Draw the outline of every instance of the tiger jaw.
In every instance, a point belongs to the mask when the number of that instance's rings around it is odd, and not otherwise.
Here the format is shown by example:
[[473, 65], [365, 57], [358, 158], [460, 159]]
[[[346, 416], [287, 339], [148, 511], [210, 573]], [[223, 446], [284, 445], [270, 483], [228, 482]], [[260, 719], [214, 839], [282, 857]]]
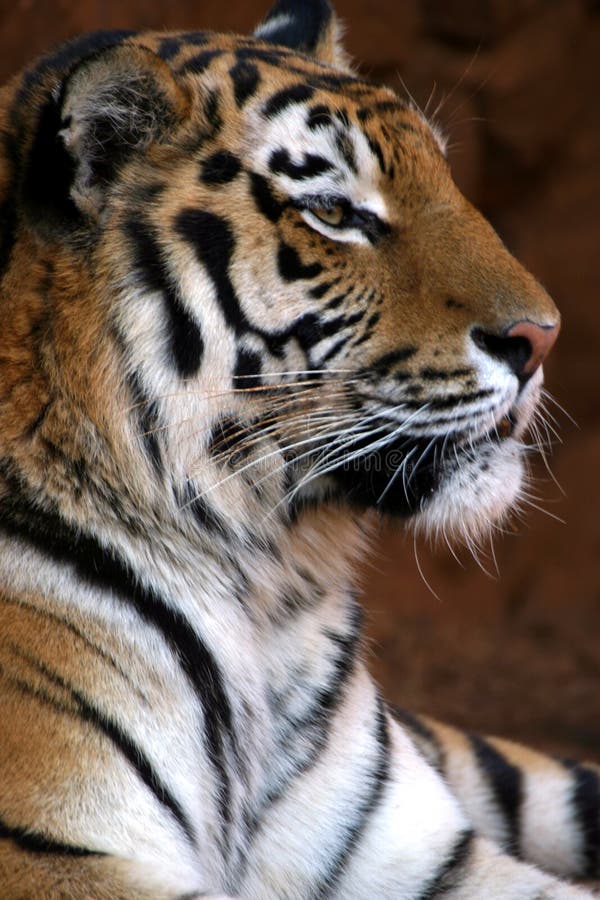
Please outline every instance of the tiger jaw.
[[376, 507], [380, 512], [411, 520], [417, 528], [435, 534], [455, 534], [478, 537], [502, 520], [518, 500], [524, 475], [523, 457], [526, 447], [523, 440], [538, 401], [542, 382], [541, 368], [507, 408], [496, 416], [491, 427], [476, 428], [475, 424], [454, 436], [449, 432], [443, 436], [412, 438], [400, 437], [379, 448], [371, 435], [345, 444], [346, 458], [328, 474], [336, 489], [350, 504], [363, 508]]

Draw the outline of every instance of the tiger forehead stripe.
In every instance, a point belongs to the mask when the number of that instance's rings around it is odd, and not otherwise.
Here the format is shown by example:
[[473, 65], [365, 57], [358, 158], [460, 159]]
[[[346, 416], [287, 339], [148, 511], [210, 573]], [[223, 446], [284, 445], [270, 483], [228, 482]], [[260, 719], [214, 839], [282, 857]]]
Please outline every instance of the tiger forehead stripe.
[[281, 148], [273, 151], [269, 160], [269, 166], [272, 172], [276, 174], [284, 174], [294, 180], [302, 180], [318, 176], [333, 169], [333, 164], [322, 156], [308, 152], [304, 154], [303, 163], [296, 163], [291, 159], [288, 149]]
[[263, 112], [266, 117], [271, 118], [279, 114], [290, 105], [302, 103], [310, 99], [314, 93], [314, 89], [310, 86], [299, 82], [298, 84], [282, 89], [269, 98], [263, 108]]
[[215, 152], [201, 161], [201, 179], [205, 184], [215, 186], [221, 186], [227, 184], [235, 179], [242, 169], [242, 165], [240, 159], [230, 152], [226, 150], [221, 150]]
[[256, 92], [260, 82], [260, 76], [258, 68], [254, 63], [247, 61], [239, 60], [229, 71], [234, 87], [234, 96], [236, 104], [241, 108]]
[[191, 58], [186, 60], [179, 69], [179, 74], [200, 74], [206, 70], [212, 61], [224, 55], [224, 51], [219, 48], [203, 50]]
[[192, 32], [188, 33], [182, 33], [165, 36], [160, 39], [157, 50], [159, 56], [166, 61], [170, 60], [177, 56], [180, 51], [195, 46], [200, 46], [204, 45], [210, 41], [210, 35], [205, 32]]

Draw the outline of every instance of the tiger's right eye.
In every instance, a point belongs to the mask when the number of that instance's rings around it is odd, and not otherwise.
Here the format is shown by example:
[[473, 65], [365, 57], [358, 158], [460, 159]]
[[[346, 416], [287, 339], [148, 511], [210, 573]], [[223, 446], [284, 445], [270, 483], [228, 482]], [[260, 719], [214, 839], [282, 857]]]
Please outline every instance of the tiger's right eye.
[[342, 204], [331, 204], [333, 205], [313, 208], [310, 211], [313, 215], [325, 224], [329, 225], [331, 227], [340, 227], [344, 222], [346, 216], [346, 212]]

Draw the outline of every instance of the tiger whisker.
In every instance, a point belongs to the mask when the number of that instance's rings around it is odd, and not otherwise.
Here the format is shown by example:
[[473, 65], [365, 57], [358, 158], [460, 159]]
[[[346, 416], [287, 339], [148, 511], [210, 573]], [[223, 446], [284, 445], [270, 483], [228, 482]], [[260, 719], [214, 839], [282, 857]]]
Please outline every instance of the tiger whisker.
[[[321, 378], [296, 382], [282, 382], [265, 385], [260, 385], [243, 388], [242, 387], [210, 392], [199, 390], [173, 391], [155, 395], [150, 400], [140, 400], [124, 408], [124, 412], [129, 412], [144, 406], [151, 405], [162, 400], [185, 398], [194, 398], [204, 400], [219, 399], [223, 397], [252, 393], [268, 393], [275, 389], [281, 389], [290, 392], [296, 391], [301, 392], [308, 387], [324, 390], [333, 386], [346, 386], [359, 383], [359, 379], [330, 379], [325, 381]], [[245, 378], [251, 376], [239, 376]]]
[[[235, 451], [245, 451], [281, 430], [279, 426], [285, 423], [287, 436], [291, 437], [295, 433], [289, 431], [290, 424], [297, 425], [299, 429], [307, 430], [307, 418], [313, 423], [330, 420], [334, 422], [339, 414], [333, 410], [327, 413], [317, 414], [311, 412], [288, 417], [277, 416], [262, 422], [260, 431], [252, 434], [251, 440], [235, 445]], [[212, 446], [215, 448], [230, 441], [238, 435], [247, 433], [248, 428], [224, 437], [222, 441]], [[217, 462], [228, 455], [228, 450], [216, 455], [212, 458]], [[267, 423], [267, 427], [261, 427]]]
[[[301, 478], [298, 484], [293, 486], [274, 508], [270, 511], [269, 515], [273, 514], [278, 507], [285, 503], [289, 503], [300, 490], [316, 478], [322, 476], [332, 470], [347, 463], [368, 450], [372, 450], [376, 445], [382, 443], [381, 438], [379, 440], [355, 453], [343, 457], [330, 466], [323, 469], [319, 468], [323, 461], [331, 457], [334, 450], [330, 449], [328, 453], [320, 455], [309, 472]], [[361, 419], [350, 429], [346, 429], [338, 435], [342, 440], [341, 444], [334, 448], [337, 453], [341, 449], [352, 444], [366, 431], [372, 434], [378, 431], [386, 429], [388, 424], [382, 425], [374, 431], [369, 424], [371, 420], [379, 418], [379, 413], [373, 413]], [[315, 452], [310, 450], [294, 461], [297, 462]], [[390, 440], [386, 437], [385, 441]]]
[[[331, 396], [324, 398], [322, 396], [322, 390], [318, 391], [315, 387], [300, 393], [300, 400], [294, 397], [290, 392], [285, 395], [273, 398], [269, 401], [270, 411], [274, 412], [278, 406], [284, 409], [289, 406], [292, 402], [298, 403], [304, 401], [308, 403], [312, 401], [312, 396], [310, 391], [314, 391], [314, 396], [322, 400], [324, 399], [331, 400]], [[169, 422], [151, 429], [145, 430], [139, 433], [143, 436], [164, 432], [190, 423], [196, 418], [195, 414], [173, 421]], [[206, 425], [204, 430], [208, 431], [216, 424], [212, 422]], [[342, 392], [339, 397], [343, 398], [345, 396]], [[196, 434], [201, 433], [198, 430]]]
[[523, 502], [528, 506], [536, 510], [552, 519], [562, 525], [566, 525], [566, 521], [562, 518], [546, 509], [530, 499], [523, 493]]
[[403, 459], [392, 475], [389, 479], [387, 484], [375, 503], [380, 506], [383, 500], [395, 482], [399, 474], [402, 474], [402, 481], [403, 483], [405, 496], [408, 502], [408, 497], [406, 487], [405, 473], [408, 461], [416, 448], [412, 448], [408, 455], [403, 458]]
[[205, 489], [181, 507], [183, 509], [190, 505], [199, 496], [205, 496], [232, 479], [239, 476], [245, 471], [253, 466], [257, 465], [274, 456], [276, 456], [295, 448], [295, 447], [305, 445], [319, 439], [321, 433], [314, 434], [310, 437], [286, 446], [278, 448], [264, 455], [258, 459], [245, 464], [245, 465], [231, 473], [221, 480]]
[[[299, 488], [303, 483], [301, 479], [300, 484], [295, 486], [288, 492], [270, 512], [269, 515], [283, 503], [290, 500], [294, 495], [297, 487]], [[319, 439], [324, 437], [334, 441], [342, 437], [346, 434], [346, 430], [342, 431], [338, 430], [337, 434], [335, 431], [323, 435], [319, 435]], [[312, 455], [315, 450], [308, 450], [295, 457], [293, 461], [296, 465], [304, 459]], [[256, 482], [257, 485], [261, 484], [267, 478], [272, 477], [280, 471], [286, 463], [285, 462], [273, 472], [268, 473]]]
[[[337, 468], [349, 464], [361, 456], [387, 446], [401, 433], [412, 419], [431, 404], [424, 404], [395, 429], [389, 432], [385, 436], [352, 453], [348, 454], [344, 457], [336, 459], [334, 463], [328, 466], [323, 466], [323, 463], [330, 459], [335, 451], [340, 452], [338, 447], [318, 459], [314, 467], [296, 487], [295, 492], [317, 478], [322, 477]], [[387, 423], [370, 432], [374, 434], [386, 428]], [[354, 435], [346, 445], [350, 445], [357, 439]]]
[[577, 428], [579, 429], [580, 427], [576, 420], [571, 416], [568, 412], [556, 399], [550, 392], [545, 389], [542, 389], [541, 394], [542, 398], [554, 404], [559, 411]]

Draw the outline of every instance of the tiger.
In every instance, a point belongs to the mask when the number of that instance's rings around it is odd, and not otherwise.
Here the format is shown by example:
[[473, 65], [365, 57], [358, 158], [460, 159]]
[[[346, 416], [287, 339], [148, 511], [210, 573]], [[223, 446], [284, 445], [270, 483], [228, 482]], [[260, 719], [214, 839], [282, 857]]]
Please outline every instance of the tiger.
[[323, 898], [566, 900], [593, 896], [572, 881], [598, 875], [600, 855], [600, 780], [597, 766], [553, 759], [505, 740], [475, 736], [386, 705], [366, 666], [357, 573], [382, 515], [432, 535], [479, 536], [507, 516], [523, 492], [528, 426], [537, 407], [544, 361], [559, 332], [559, 314], [547, 293], [518, 263], [452, 181], [443, 138], [412, 103], [358, 76], [342, 46], [340, 23], [327, 0], [279, 0], [252, 35], [112, 30], [79, 37], [39, 60], [3, 87], [0, 99], [0, 862], [1, 899], [190, 900], [197, 897], [296, 900]]

